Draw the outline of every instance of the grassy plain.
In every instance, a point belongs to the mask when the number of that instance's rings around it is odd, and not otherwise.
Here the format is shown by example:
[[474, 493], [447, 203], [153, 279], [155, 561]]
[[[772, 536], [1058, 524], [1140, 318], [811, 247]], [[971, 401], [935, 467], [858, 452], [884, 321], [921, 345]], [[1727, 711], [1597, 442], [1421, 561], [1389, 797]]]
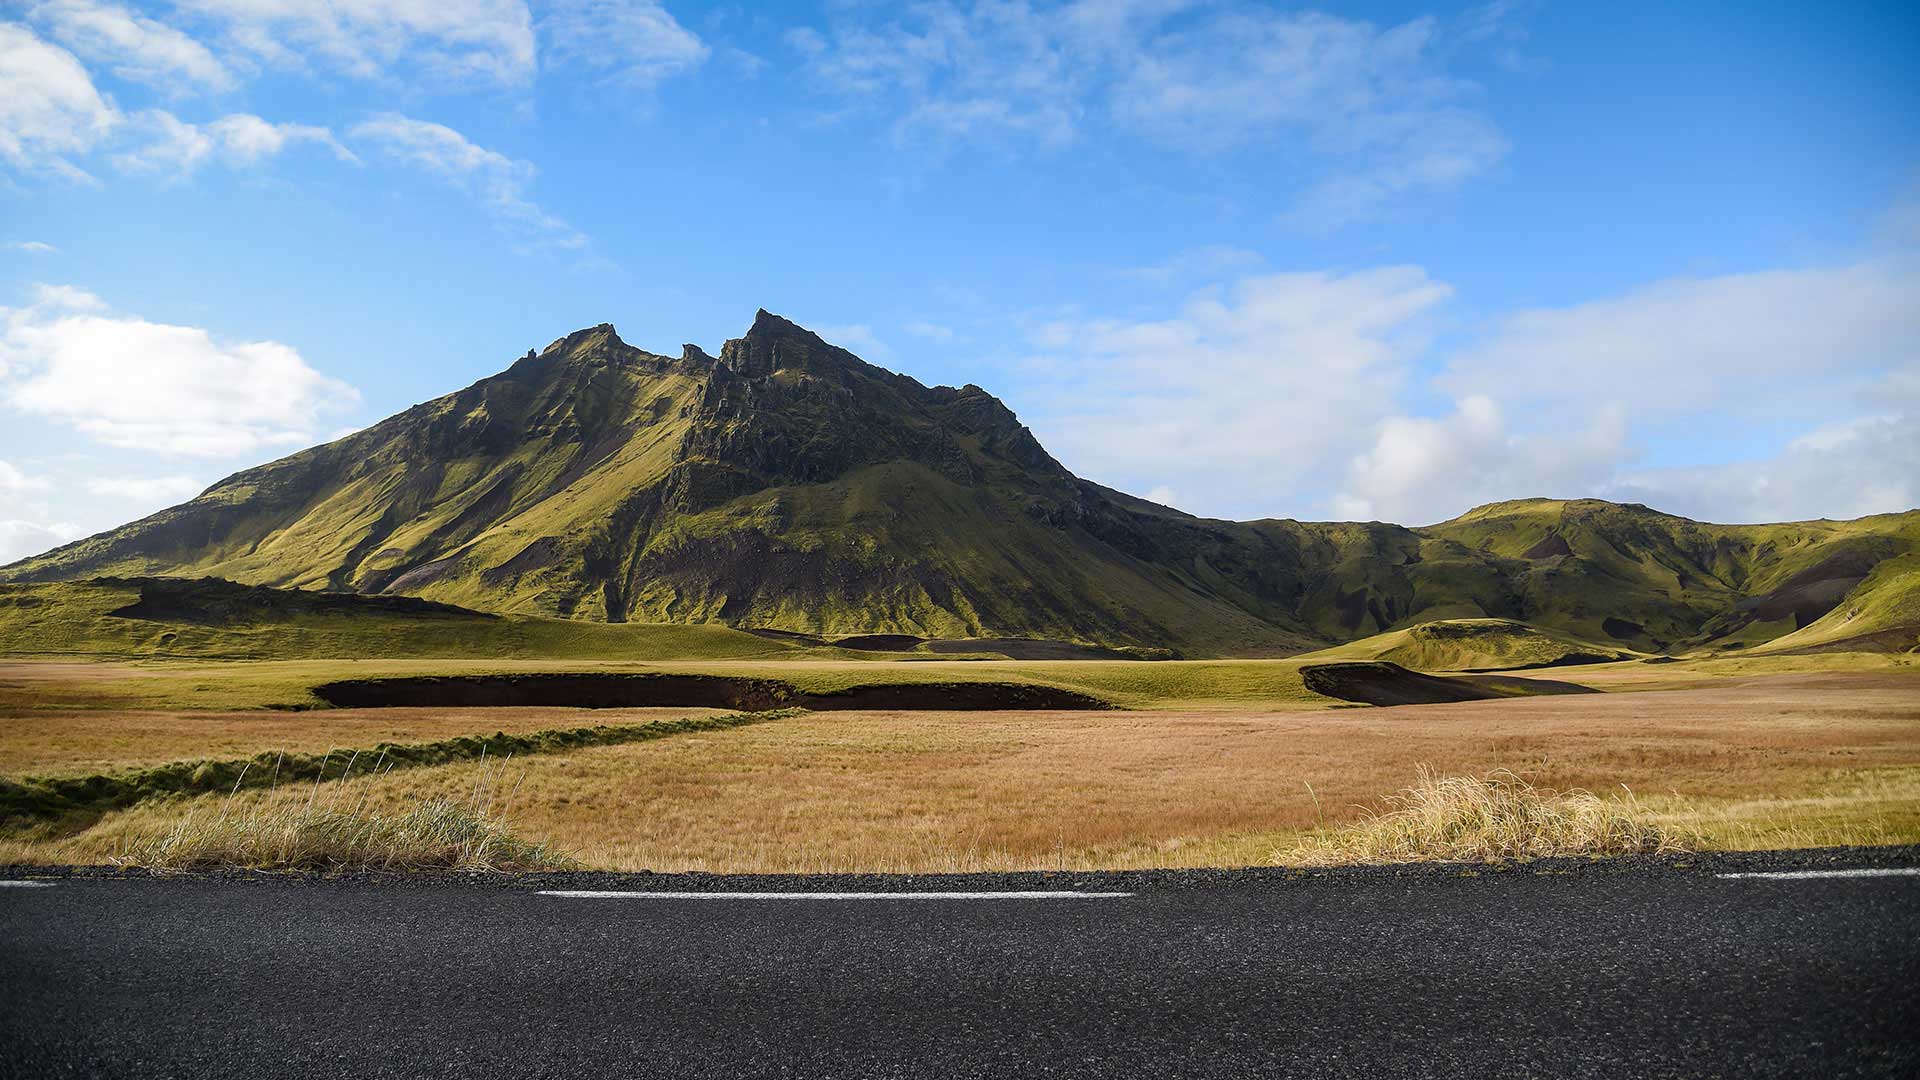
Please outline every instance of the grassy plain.
[[[260, 660], [48, 658], [0, 659], [0, 717], [44, 710], [181, 710], [318, 709], [323, 705], [310, 688], [333, 680], [424, 675], [578, 672], [707, 674], [780, 679], [813, 694], [872, 684], [968, 682], [1025, 683], [1081, 691], [1130, 709], [1264, 711], [1326, 708], [1338, 704], [1305, 689], [1298, 669], [1313, 658], [1131, 662], [1105, 661], [1011, 661], [843, 659], [681, 659], [646, 661], [559, 659], [354, 659]], [[1541, 674], [1610, 690], [1681, 689], [1760, 675], [1825, 671], [1920, 672], [1920, 655], [1839, 652], [1813, 655], [1755, 655], [1666, 664], [1632, 661], [1557, 669]]]
[[[1082, 868], [1270, 863], [1321, 827], [1356, 821], [1427, 767], [1441, 775], [1480, 775], [1503, 768], [1544, 787], [1612, 792], [1625, 783], [1655, 818], [1716, 848], [1920, 841], [1920, 673], [1884, 656], [1871, 663], [1827, 658], [1828, 672], [1764, 673], [1771, 660], [1725, 675], [1679, 665], [1612, 665], [1580, 670], [1587, 681], [1633, 692], [1380, 709], [1326, 708], [1285, 696], [1257, 708], [1251, 688], [1281, 681], [1290, 664], [1267, 662], [1258, 672], [1180, 671], [1167, 664], [1091, 664], [1110, 673], [1078, 677], [1165, 701], [1194, 694], [1216, 705], [1104, 712], [814, 713], [738, 729], [526, 758], [505, 811], [521, 834], [596, 866], [628, 869], [766, 871]], [[190, 815], [220, 814], [223, 796], [141, 803], [69, 836], [32, 835], [0, 843], [0, 858], [98, 862], [150, 841]], [[479, 765], [453, 764], [352, 781], [344, 796], [392, 816], [432, 797], [459, 798], [483, 781]], [[234, 812], [286, 810], [305, 790], [240, 793]], [[469, 722], [455, 711], [425, 710], [387, 722], [393, 732]], [[886, 673], [930, 668], [1059, 670], [1050, 664], [893, 664]], [[112, 722], [99, 713], [50, 711], [79, 720], [106, 739]], [[479, 710], [482, 733], [505, 727], [511, 710]], [[339, 715], [313, 711], [275, 718], [326, 725]], [[815, 678], [852, 677], [829, 669]]]
[[1053, 661], [713, 660], [683, 659], [642, 663], [616, 660], [469, 660], [447, 659], [225, 661], [191, 660], [62, 661], [50, 660], [0, 660], [0, 715], [51, 708], [102, 709], [315, 709], [323, 704], [310, 689], [331, 680], [438, 674], [491, 674], [536, 672], [685, 673], [781, 679], [809, 693], [830, 692], [860, 685], [965, 682], [1022, 683], [1078, 690], [1128, 708], [1323, 708], [1330, 701], [1305, 689], [1296, 660], [1170, 661]]
[[382, 743], [416, 743], [467, 735], [520, 734], [592, 724], [625, 725], [717, 714], [723, 710], [688, 708], [595, 709], [535, 708], [422, 708], [340, 709], [305, 712], [272, 711], [41, 710], [0, 715], [0, 758], [7, 776], [67, 777], [110, 773], [187, 760], [248, 758], [263, 752], [318, 753], [335, 748], [370, 748]]

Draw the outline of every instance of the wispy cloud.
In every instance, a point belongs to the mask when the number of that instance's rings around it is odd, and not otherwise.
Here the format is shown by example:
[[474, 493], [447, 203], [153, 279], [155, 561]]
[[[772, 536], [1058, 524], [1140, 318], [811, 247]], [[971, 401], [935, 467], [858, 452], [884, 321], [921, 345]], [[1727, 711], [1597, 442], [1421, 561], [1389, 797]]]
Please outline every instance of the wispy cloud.
[[120, 78], [147, 84], [173, 96], [198, 91], [222, 92], [236, 86], [235, 76], [209, 49], [183, 31], [117, 4], [83, 0], [46, 0], [29, 8], [29, 17], [53, 37], [81, 56], [106, 65]]
[[663, 80], [698, 67], [710, 56], [710, 48], [657, 3], [646, 0], [558, 0], [547, 8], [538, 25], [544, 43], [543, 67], [572, 66], [587, 69], [629, 89], [650, 90]]
[[226, 48], [278, 68], [334, 70], [359, 78], [413, 78], [417, 72], [445, 82], [511, 85], [529, 83], [535, 71], [535, 39], [530, 10], [521, 0], [384, 0], [380, 2], [324, 3], [313, 0], [182, 0], [180, 9], [216, 28]]
[[864, 324], [820, 325], [814, 329], [822, 339], [855, 353], [870, 361], [883, 361], [892, 359], [893, 350], [875, 334], [871, 326]]
[[1401, 266], [1351, 273], [1282, 273], [1244, 277], [1227, 287], [1198, 290], [1174, 315], [1159, 319], [1081, 318], [1049, 322], [1033, 329], [1033, 352], [1016, 365], [1012, 393], [1024, 418], [1064, 463], [1092, 479], [1137, 491], [1163, 487], [1181, 492], [1184, 509], [1230, 517], [1272, 513], [1346, 460], [1373, 423], [1390, 410], [1411, 366], [1428, 344], [1427, 324], [1452, 291], [1417, 267]]
[[84, 481], [85, 490], [94, 495], [164, 506], [192, 497], [206, 488], [206, 483], [189, 476], [175, 474], [149, 477], [135, 476], [95, 477]]
[[472, 195], [504, 223], [523, 233], [534, 247], [577, 249], [587, 246], [588, 238], [526, 196], [538, 170], [528, 161], [512, 159], [477, 145], [450, 127], [395, 114], [384, 114], [352, 127], [350, 137], [374, 146], [390, 159], [421, 170]]
[[251, 114], [229, 114], [204, 125], [185, 122], [166, 110], [152, 110], [136, 115], [131, 126], [145, 133], [143, 141], [132, 149], [115, 156], [114, 161], [128, 171], [157, 173], [180, 180], [189, 176], [216, 155], [233, 166], [254, 165], [301, 143], [323, 147], [339, 160], [356, 163], [359, 159], [337, 140], [328, 127], [293, 123], [273, 123]]
[[1492, 120], [1473, 105], [1474, 86], [1442, 70], [1444, 25], [1427, 17], [1388, 27], [1324, 14], [1284, 12], [1245, 3], [1043, 4], [981, 0], [917, 5], [878, 25], [847, 20], [824, 31], [805, 27], [789, 32], [788, 42], [819, 86], [842, 99], [845, 111], [883, 116], [896, 143], [944, 149], [972, 141], [1065, 146], [1090, 128], [1106, 128], [1188, 152], [1219, 153], [1251, 148], [1279, 154], [1313, 177], [1287, 219], [1311, 227], [1337, 227], [1413, 190], [1451, 186], [1489, 169], [1507, 153], [1507, 141]]
[[4, 246], [8, 250], [33, 255], [51, 255], [59, 253], [59, 249], [51, 244], [40, 241], [29, 240], [10, 242]]
[[71, 53], [38, 37], [28, 27], [0, 22], [0, 161], [22, 172], [51, 173], [82, 181], [92, 178], [69, 159], [88, 152], [107, 138], [123, 118], [111, 100], [98, 90], [84, 67]]
[[910, 335], [928, 340], [944, 342], [953, 340], [956, 335], [952, 328], [942, 324], [920, 321], [906, 323], [903, 328]]

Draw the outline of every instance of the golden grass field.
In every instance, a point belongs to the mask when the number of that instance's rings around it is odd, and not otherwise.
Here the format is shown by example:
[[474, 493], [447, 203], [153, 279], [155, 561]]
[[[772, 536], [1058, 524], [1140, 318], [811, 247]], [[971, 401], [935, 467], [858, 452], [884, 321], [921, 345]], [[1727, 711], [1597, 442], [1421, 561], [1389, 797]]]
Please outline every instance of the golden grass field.
[[520, 733], [590, 724], [640, 724], [655, 720], [718, 714], [721, 710], [690, 708], [646, 708], [591, 710], [556, 708], [471, 708], [334, 709], [303, 712], [256, 710], [175, 711], [78, 709], [0, 712], [0, 762], [6, 762], [5, 776], [76, 776], [112, 772], [185, 760], [246, 758], [261, 752], [318, 753], [334, 748], [374, 746], [382, 742], [419, 742], [500, 731]]
[[[820, 712], [735, 729], [523, 758], [508, 765], [457, 763], [327, 784], [317, 798], [402, 815], [428, 797], [459, 798], [490, 784], [519, 835], [554, 845], [587, 866], [664, 871], [916, 871], [1268, 864], [1321, 827], [1356, 821], [1427, 768], [1444, 777], [1507, 770], [1542, 787], [1634, 792], [1652, 815], [1713, 848], [1920, 842], [1920, 672], [1905, 657], [1840, 656], [1657, 665], [1617, 664], [1549, 671], [1614, 693], [1376, 709], [1340, 706], [1301, 689], [1295, 662], [656, 664], [643, 669], [770, 673], [814, 688], [898, 678], [1039, 681], [1098, 692], [1132, 708], [1107, 712]], [[261, 703], [300, 703], [305, 687], [346, 671], [501, 670], [503, 666], [370, 662], [0, 664], [0, 775], [72, 774], [174, 760], [636, 721], [703, 710], [441, 709], [269, 711]], [[316, 796], [306, 788], [148, 801], [104, 816], [77, 832], [18, 828], [0, 842], [0, 861], [105, 862], [188, 817], [284, 809]]]

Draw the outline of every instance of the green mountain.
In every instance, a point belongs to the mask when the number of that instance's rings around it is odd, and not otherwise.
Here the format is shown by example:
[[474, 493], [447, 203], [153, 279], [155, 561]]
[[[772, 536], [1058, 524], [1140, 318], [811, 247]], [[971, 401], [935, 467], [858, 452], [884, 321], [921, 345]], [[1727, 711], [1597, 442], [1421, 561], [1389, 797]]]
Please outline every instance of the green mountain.
[[930, 387], [876, 367], [766, 311], [715, 359], [693, 346], [670, 358], [626, 345], [608, 324], [576, 332], [489, 378], [336, 441], [226, 478], [190, 502], [0, 570], [0, 581], [33, 582], [99, 577], [210, 576], [281, 588], [411, 596], [490, 612], [608, 622], [703, 623], [826, 634], [902, 633], [931, 638], [1034, 638], [1179, 649], [1188, 654], [1287, 654], [1444, 618], [1514, 619], [1634, 650], [1766, 642], [1821, 620], [1888, 560], [1920, 551], [1920, 512], [1845, 522], [1720, 527], [1608, 502], [1531, 500], [1486, 506], [1423, 530], [1380, 523], [1229, 522], [1197, 518], [1078, 479], [1053, 459], [1004, 405], [979, 387]]

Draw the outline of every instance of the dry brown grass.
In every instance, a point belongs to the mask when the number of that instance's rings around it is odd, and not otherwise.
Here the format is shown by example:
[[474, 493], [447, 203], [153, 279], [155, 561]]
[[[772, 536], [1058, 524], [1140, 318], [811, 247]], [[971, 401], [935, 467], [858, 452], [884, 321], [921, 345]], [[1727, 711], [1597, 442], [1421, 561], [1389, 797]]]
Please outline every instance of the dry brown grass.
[[[1207, 712], [813, 714], [770, 725], [532, 759], [513, 813], [523, 835], [544, 838], [589, 865], [626, 869], [763, 871], [1012, 869], [1264, 864], [1321, 826], [1360, 821], [1426, 763], [1442, 775], [1480, 775], [1502, 767], [1543, 788], [1606, 791], [1628, 784], [1656, 822], [1697, 834], [1708, 848], [1920, 841], [1920, 698], [1910, 677], [1831, 674], [1767, 679], [1692, 690], [1259, 715]], [[44, 861], [97, 861], [138, 836], [169, 827], [195, 803], [146, 805], [108, 816], [87, 832], [10, 853]], [[397, 815], [424, 798], [458, 797], [475, 783], [473, 765], [453, 765], [393, 774], [366, 787], [369, 809]], [[288, 806], [290, 794], [241, 793], [234, 805]]]
[[[549, 844], [521, 839], [509, 825], [503, 808], [496, 807], [505, 770], [498, 764], [477, 766], [475, 790], [465, 798], [435, 796], [393, 813], [367, 809], [365, 784], [336, 783], [323, 802], [316, 782], [303, 805], [280, 801], [251, 802], [236, 809], [233, 794], [219, 803], [216, 816], [203, 800], [170, 825], [145, 835], [133, 834], [108, 861], [113, 864], [167, 871], [241, 869], [337, 872], [446, 870], [478, 872], [554, 869], [574, 865]], [[360, 801], [342, 808], [341, 795]]]
[[587, 710], [556, 708], [397, 708], [389, 709], [334, 709], [302, 712], [268, 711], [53, 710], [0, 714], [0, 773], [10, 776], [71, 776], [119, 772], [177, 761], [246, 758], [262, 752], [316, 753], [343, 746], [372, 746], [383, 742], [414, 743], [501, 731], [514, 734], [591, 724], [628, 725], [668, 719], [716, 715], [725, 710], [682, 708]]
[[1319, 831], [1305, 842], [1274, 854], [1279, 864], [1312, 866], [1443, 861], [1493, 862], [1558, 857], [1605, 857], [1635, 854], [1667, 854], [1686, 850], [1680, 829], [1657, 820], [1628, 790], [1602, 797], [1584, 790], [1558, 791], [1541, 789], [1504, 770], [1485, 776], [1442, 777], [1423, 767], [1415, 784], [1383, 798], [1385, 809], [1344, 827]]

